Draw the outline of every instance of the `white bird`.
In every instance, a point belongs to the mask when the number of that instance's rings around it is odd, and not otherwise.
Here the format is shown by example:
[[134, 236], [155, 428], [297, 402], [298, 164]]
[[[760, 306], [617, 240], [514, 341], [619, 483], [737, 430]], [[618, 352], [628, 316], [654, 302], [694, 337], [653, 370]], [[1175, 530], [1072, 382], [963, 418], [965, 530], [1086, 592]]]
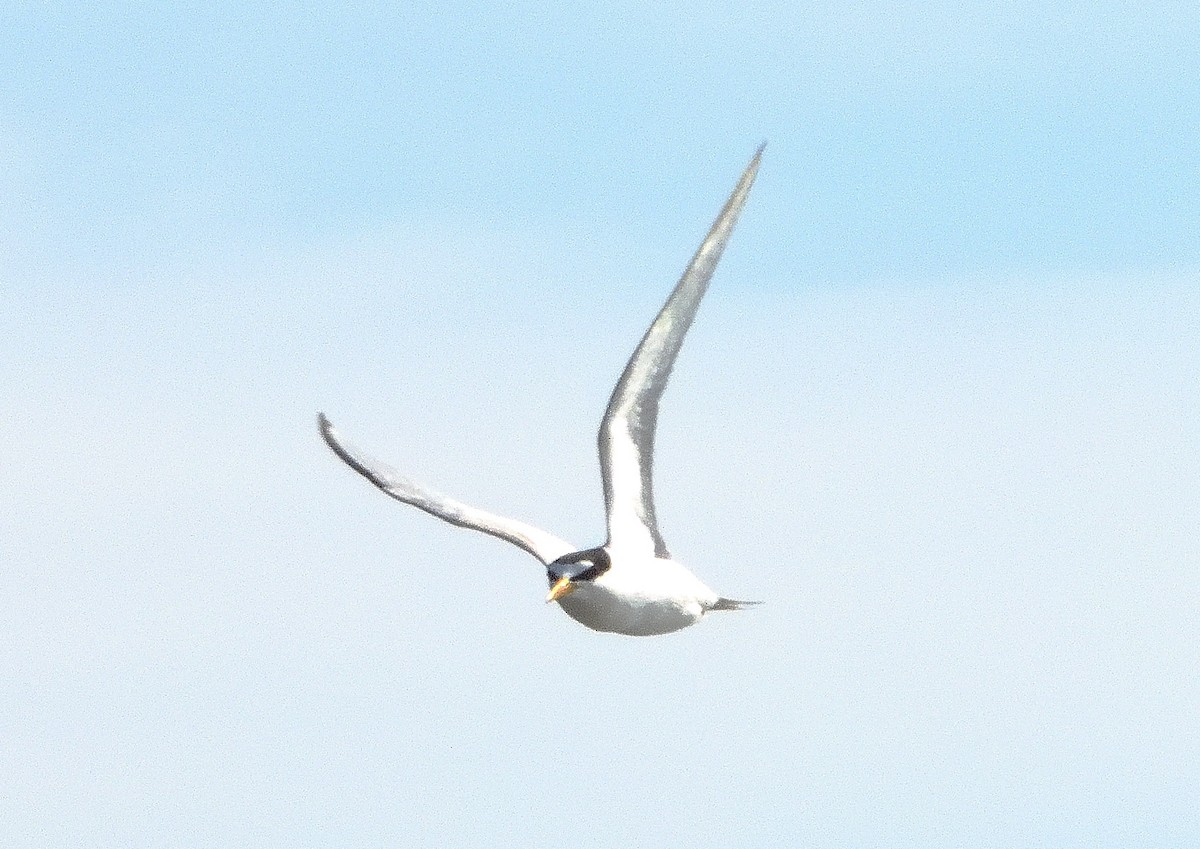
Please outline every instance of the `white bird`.
[[529, 552], [545, 565], [551, 588], [546, 601], [557, 602], [569, 616], [593, 630], [641, 636], [669, 633], [694, 624], [711, 611], [736, 610], [758, 603], [722, 598], [670, 556], [656, 523], [652, 489], [653, 450], [659, 403], [676, 357], [754, 181], [764, 148], [760, 146], [680, 279], [624, 369], [610, 400], [599, 429], [598, 440], [609, 534], [604, 546], [582, 550], [534, 526], [478, 509], [431, 490], [403, 476], [343, 441], [323, 414], [318, 414], [319, 429], [328, 446], [347, 464], [391, 497], [419, 508], [444, 521], [503, 539]]

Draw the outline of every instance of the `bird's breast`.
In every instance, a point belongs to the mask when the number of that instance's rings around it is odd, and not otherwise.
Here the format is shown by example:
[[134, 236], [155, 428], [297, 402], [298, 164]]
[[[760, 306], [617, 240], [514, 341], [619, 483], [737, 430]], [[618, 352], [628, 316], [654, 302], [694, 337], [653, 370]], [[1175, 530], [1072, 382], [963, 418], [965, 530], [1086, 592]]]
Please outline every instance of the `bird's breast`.
[[559, 600], [564, 611], [574, 619], [594, 630], [634, 635], [654, 635], [672, 632], [698, 622], [707, 606], [718, 597], [682, 566], [670, 560], [650, 558], [641, 563], [613, 555], [611, 569], [593, 581], [580, 582], [574, 592]]

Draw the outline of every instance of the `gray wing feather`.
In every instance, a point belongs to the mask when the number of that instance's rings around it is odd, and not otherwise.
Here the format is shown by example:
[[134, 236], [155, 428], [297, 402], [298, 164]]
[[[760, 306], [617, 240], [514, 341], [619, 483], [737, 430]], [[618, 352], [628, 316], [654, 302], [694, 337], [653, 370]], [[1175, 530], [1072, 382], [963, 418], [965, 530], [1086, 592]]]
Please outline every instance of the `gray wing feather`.
[[525, 550], [547, 565], [563, 555], [578, 550], [574, 546], [544, 531], [519, 521], [495, 515], [442, 495], [406, 478], [390, 467], [372, 458], [340, 439], [330, 422], [323, 414], [318, 414], [318, 422], [321, 434], [328, 446], [348, 465], [389, 496], [418, 508], [442, 520], [460, 527], [480, 531], [507, 541]]
[[657, 557], [669, 556], [657, 526], [653, 502], [652, 475], [654, 441], [659, 401], [666, 387], [676, 357], [754, 181], [765, 144], [757, 150], [706, 237], [628, 363], [613, 392], [599, 430], [598, 442], [602, 471], [610, 545], [652, 546]]

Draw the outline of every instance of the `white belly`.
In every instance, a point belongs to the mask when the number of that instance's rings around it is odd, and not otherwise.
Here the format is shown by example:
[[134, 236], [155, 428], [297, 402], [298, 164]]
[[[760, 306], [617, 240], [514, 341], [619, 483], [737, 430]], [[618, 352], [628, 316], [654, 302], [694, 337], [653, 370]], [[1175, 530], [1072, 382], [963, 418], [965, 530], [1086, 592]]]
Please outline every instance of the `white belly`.
[[581, 589], [560, 600], [560, 605], [569, 616], [593, 630], [639, 636], [665, 634], [681, 629], [697, 622], [703, 616], [703, 609], [696, 603], [681, 605], [670, 602], [631, 603], [623, 599], [604, 601], [597, 599], [594, 593], [587, 593]]
[[577, 584], [575, 591], [558, 601], [564, 611], [575, 620], [594, 630], [637, 636], [645, 636], [669, 633], [696, 623], [717, 599], [717, 595], [675, 561], [655, 559], [633, 563], [613, 557], [613, 567], [596, 580]]

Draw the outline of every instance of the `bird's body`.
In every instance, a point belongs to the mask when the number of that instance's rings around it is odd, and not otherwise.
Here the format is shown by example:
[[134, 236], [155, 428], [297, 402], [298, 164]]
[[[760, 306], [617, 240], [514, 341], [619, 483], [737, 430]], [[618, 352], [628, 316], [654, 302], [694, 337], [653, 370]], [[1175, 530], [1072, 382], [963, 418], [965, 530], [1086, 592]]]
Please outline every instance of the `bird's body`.
[[698, 621], [709, 611], [717, 608], [720, 597], [677, 561], [668, 558], [646, 557], [637, 551], [625, 553], [604, 548], [612, 564], [611, 568], [595, 579], [575, 582], [575, 590], [557, 600], [564, 611], [575, 620], [594, 630], [640, 636], [663, 634], [682, 629]]
[[754, 603], [722, 598], [671, 557], [656, 525], [652, 488], [653, 449], [659, 401], [665, 389], [676, 356], [754, 180], [762, 152], [760, 146], [699, 249], [629, 361], [611, 396], [598, 436], [609, 536], [604, 546], [581, 550], [538, 528], [466, 505], [411, 481], [342, 441], [324, 415], [319, 416], [320, 431], [328, 445], [341, 459], [389, 495], [455, 525], [487, 533], [522, 547], [545, 565], [551, 588], [547, 601], [556, 601], [570, 617], [594, 630], [639, 636], [669, 633], [694, 624], [711, 611], [740, 609]]

